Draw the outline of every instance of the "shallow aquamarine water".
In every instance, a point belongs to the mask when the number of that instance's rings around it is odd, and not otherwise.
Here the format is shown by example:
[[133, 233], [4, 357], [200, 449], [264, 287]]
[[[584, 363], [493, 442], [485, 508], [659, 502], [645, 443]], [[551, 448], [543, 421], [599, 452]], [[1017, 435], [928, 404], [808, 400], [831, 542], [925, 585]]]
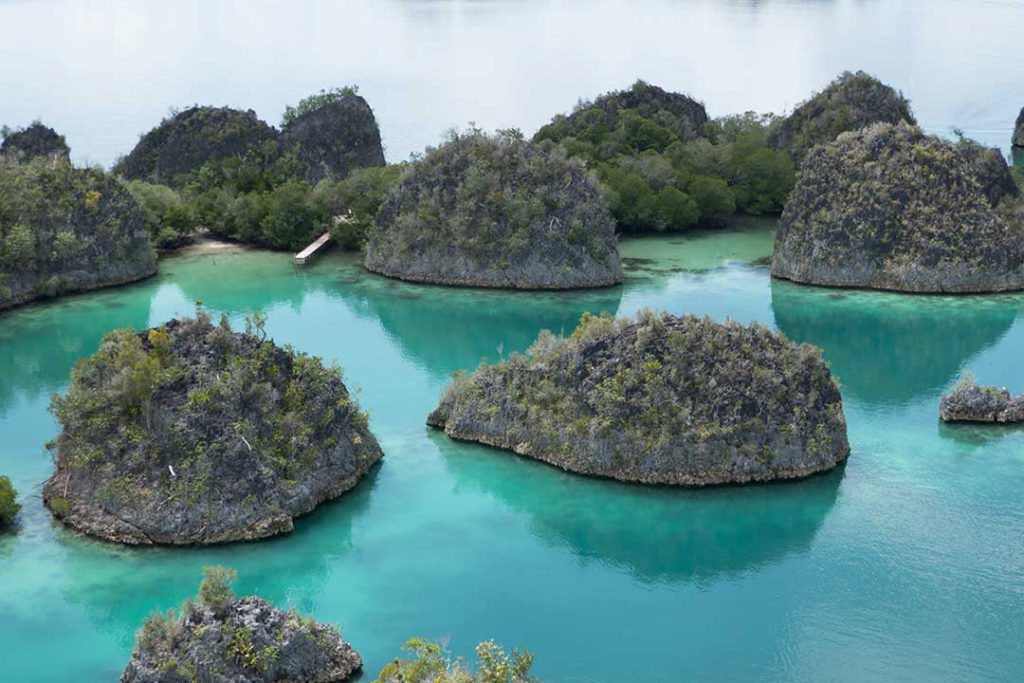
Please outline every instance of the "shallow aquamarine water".
[[[1015, 681], [1024, 669], [1024, 428], [940, 426], [936, 417], [939, 394], [967, 367], [981, 380], [1024, 392], [1024, 296], [921, 297], [809, 288], [771, 281], [762, 259], [771, 252], [771, 228], [756, 225], [734, 232], [625, 241], [627, 280], [621, 288], [561, 294], [508, 293], [415, 286], [365, 274], [354, 256], [331, 255], [297, 271], [286, 254], [246, 251], [166, 259], [157, 278], [141, 284], [22, 309], [0, 317], [0, 468], [24, 495], [19, 533], [0, 539], [0, 679], [15, 681], [111, 681], [129, 657], [134, 629], [150, 611], [175, 605], [194, 592], [202, 565], [221, 562], [239, 569], [239, 587], [340, 625], [375, 675], [408, 636], [447, 637], [460, 654], [487, 637], [536, 651], [538, 672], [548, 681]], [[207, 549], [126, 549], [80, 538], [51, 522], [34, 487], [53, 469], [43, 445], [55, 432], [46, 408], [50, 393], [62, 390], [74, 360], [95, 350], [102, 332], [114, 327], [152, 325], [191, 310], [195, 299], [239, 322], [247, 309], [264, 311], [273, 339], [340, 363], [370, 416], [387, 458], [354, 492], [298, 522], [295, 533], [282, 539]], [[842, 470], [798, 483], [703, 490], [654, 489], [579, 478], [507, 453], [452, 442], [423, 424], [451, 372], [527, 346], [539, 329], [570, 330], [583, 310], [632, 313], [644, 306], [778, 325], [791, 338], [820, 345], [842, 381], [853, 455]]]

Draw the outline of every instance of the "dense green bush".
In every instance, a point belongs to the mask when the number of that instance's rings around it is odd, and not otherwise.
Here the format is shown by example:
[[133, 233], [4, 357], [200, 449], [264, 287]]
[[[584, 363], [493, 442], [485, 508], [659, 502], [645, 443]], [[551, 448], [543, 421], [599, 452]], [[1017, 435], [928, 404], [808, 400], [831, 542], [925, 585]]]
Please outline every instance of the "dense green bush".
[[[639, 81], [628, 91], [608, 93], [593, 103], [582, 103], [571, 116], [559, 116], [538, 131], [533, 140], [563, 146], [569, 156], [581, 158], [602, 183], [609, 206], [622, 232], [681, 230], [700, 224], [717, 225], [735, 211], [752, 214], [778, 213], [795, 180], [793, 164], [786, 154], [773, 150], [768, 144], [768, 134], [775, 120], [750, 113], [709, 121], [691, 109], [679, 110], [678, 100], [686, 96], [670, 94]], [[608, 111], [619, 105], [632, 108], [619, 108], [612, 117]]]
[[16, 502], [17, 495], [8, 477], [0, 475], [0, 528], [5, 527], [12, 523], [15, 517], [20, 509], [20, 505]]
[[189, 243], [196, 229], [196, 221], [193, 211], [193, 207], [183, 202], [179, 193], [168, 186], [152, 184], [139, 180], [132, 180], [125, 183], [127, 189], [140, 205], [145, 216], [152, 243], [159, 248], [173, 248]]
[[528, 651], [513, 650], [509, 653], [493, 641], [482, 642], [476, 647], [477, 661], [475, 668], [458, 659], [453, 658], [445, 645], [417, 638], [408, 641], [402, 648], [411, 657], [397, 659], [385, 666], [375, 683], [529, 683], [536, 680], [530, 673], [535, 656]]

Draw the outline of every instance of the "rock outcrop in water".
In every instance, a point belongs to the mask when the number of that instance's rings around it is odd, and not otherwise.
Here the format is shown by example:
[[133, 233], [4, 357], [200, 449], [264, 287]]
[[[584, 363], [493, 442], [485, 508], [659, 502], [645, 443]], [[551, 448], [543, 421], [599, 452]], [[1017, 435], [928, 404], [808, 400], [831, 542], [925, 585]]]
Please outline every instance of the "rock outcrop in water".
[[281, 141], [284, 148], [292, 150], [305, 169], [306, 180], [314, 184], [325, 178], [344, 179], [352, 169], [364, 167], [383, 167], [385, 162], [379, 129], [373, 111], [365, 99], [357, 94], [353, 87], [337, 91], [326, 91], [303, 101], [293, 115], [289, 116], [281, 132]]
[[1005, 199], [995, 208], [989, 200], [998, 193], [990, 181], [979, 175], [978, 166], [954, 144], [923, 134], [917, 126], [878, 124], [860, 131], [841, 135], [835, 142], [814, 148], [805, 160], [779, 223], [771, 274], [803, 283], [916, 292], [973, 293], [1024, 289], [1024, 223], [1012, 201]]
[[114, 171], [128, 179], [171, 185], [177, 184], [184, 175], [197, 170], [208, 162], [231, 157], [241, 157], [253, 146], [265, 141], [278, 139], [278, 132], [259, 118], [253, 110], [244, 111], [223, 107], [194, 106], [163, 120], [160, 124], [142, 137], [134, 149], [116, 164]]
[[0, 475], [0, 532], [7, 530], [13, 523], [16, 516], [20, 509], [20, 505], [16, 502], [17, 494], [12, 485], [8, 477]]
[[278, 609], [256, 596], [238, 598], [229, 586], [235, 572], [221, 568], [206, 568], [199, 596], [186, 602], [179, 612], [172, 610], [166, 615], [157, 614], [149, 618], [138, 632], [136, 645], [120, 683], [173, 683], [226, 681], [248, 683], [277, 681], [291, 683], [332, 683], [346, 680], [363, 667], [361, 657], [333, 626], [316, 622], [297, 613]]
[[1012, 396], [1007, 389], [977, 385], [969, 375], [956, 385], [950, 394], [942, 395], [940, 403], [940, 418], [946, 422], [1012, 423], [1024, 421], [1024, 396]]
[[854, 73], [844, 72], [825, 89], [797, 107], [770, 135], [770, 143], [778, 149], [786, 150], [797, 160], [802, 159], [813, 146], [831, 142], [841, 133], [856, 130], [875, 123], [897, 124], [901, 122], [916, 123], [907, 100], [897, 91], [862, 71]]
[[1012, 140], [1012, 146], [1024, 148], [1024, 107], [1022, 107], [1021, 111], [1016, 120], [1014, 134]]
[[20, 155], [4, 154], [0, 156], [0, 310], [43, 298], [131, 282], [156, 273], [156, 262], [141, 208], [120, 183], [104, 172], [93, 169], [77, 169], [65, 160], [50, 161], [39, 157], [25, 163], [19, 162]]
[[70, 149], [66, 142], [64, 137], [51, 128], [37, 122], [24, 129], [6, 134], [0, 147], [0, 153], [14, 155], [20, 160], [27, 161], [37, 157], [42, 157], [51, 161], [60, 160], [69, 161]]
[[580, 137], [584, 131], [611, 131], [616, 129], [623, 114], [628, 111], [657, 122], [671, 130], [681, 141], [690, 141], [702, 136], [704, 127], [709, 119], [703, 104], [686, 95], [667, 91], [639, 80], [628, 89], [606, 93], [593, 101], [580, 103], [569, 116], [559, 115], [537, 132], [535, 140], [551, 139], [558, 141], [568, 137]]
[[546, 152], [537, 145], [513, 136], [487, 136], [476, 129], [464, 134], [453, 134], [445, 143], [412, 164], [381, 206], [367, 242], [365, 264], [366, 269], [403, 280], [453, 285], [523, 289], [563, 289], [607, 286], [621, 282], [622, 274], [613, 221], [596, 188], [580, 167], [558, 151]]
[[831, 469], [847, 457], [849, 450], [840, 392], [817, 348], [798, 346], [759, 326], [642, 312], [637, 321], [586, 315], [570, 338], [558, 338], [544, 331], [528, 352], [492, 366], [483, 365], [470, 377], [456, 377], [427, 423], [455, 438], [480, 442], [541, 460], [571, 472], [651, 484], [702, 485], [740, 483], [796, 478]]
[[147, 331], [116, 330], [106, 335], [97, 354], [76, 366], [67, 395], [55, 398], [52, 408], [63, 429], [55, 443], [56, 472], [43, 489], [44, 504], [66, 525], [90, 535], [127, 544], [206, 544], [257, 539], [291, 531], [293, 519], [350, 490], [382, 455], [365, 417], [352, 400], [337, 370], [324, 367], [320, 360], [263, 341], [259, 318], [249, 334], [232, 333], [225, 319], [216, 327], [200, 309], [197, 320], [174, 321]]

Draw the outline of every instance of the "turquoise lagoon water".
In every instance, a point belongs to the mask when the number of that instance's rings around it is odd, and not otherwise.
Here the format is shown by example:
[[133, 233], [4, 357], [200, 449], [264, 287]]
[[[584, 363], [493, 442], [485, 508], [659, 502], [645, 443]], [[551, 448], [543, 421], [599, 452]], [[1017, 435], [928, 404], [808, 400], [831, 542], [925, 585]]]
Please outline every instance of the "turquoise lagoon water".
[[[0, 679], [15, 681], [111, 681], [129, 659], [134, 629], [150, 611], [175, 606], [195, 591], [202, 565], [222, 563], [239, 569], [239, 588], [338, 624], [365, 658], [368, 681], [410, 635], [448, 639], [455, 652], [466, 654], [483, 638], [529, 647], [537, 653], [537, 671], [547, 681], [1015, 681], [1024, 669], [1024, 429], [941, 426], [937, 420], [938, 395], [967, 367], [984, 381], [1024, 392], [1024, 296], [918, 297], [800, 287], [770, 280], [764, 260], [771, 250], [771, 229], [754, 225], [733, 232], [624, 242], [628, 278], [621, 288], [560, 294], [502, 293], [408, 285], [364, 273], [355, 257], [336, 253], [297, 271], [286, 254], [246, 251], [167, 258], [158, 277], [144, 283], [22, 309], [0, 317], [0, 468], [23, 494], [19, 533], [0, 538]], [[154, 325], [193, 308], [195, 299], [239, 322], [248, 309], [264, 311], [274, 340], [340, 363], [370, 416], [387, 458], [352, 493], [299, 521], [293, 535], [263, 542], [203, 549], [126, 549], [82, 538], [52, 523], [35, 488], [53, 469], [43, 445], [56, 431], [46, 407], [50, 393], [62, 390], [75, 359], [94, 350], [103, 332], [113, 327]], [[843, 383], [852, 454], [844, 469], [798, 483], [703, 490], [646, 488], [580, 478], [507, 453], [455, 442], [423, 425], [452, 371], [526, 347], [540, 329], [570, 330], [583, 310], [632, 313], [645, 306], [776, 325], [793, 339], [819, 345]]]

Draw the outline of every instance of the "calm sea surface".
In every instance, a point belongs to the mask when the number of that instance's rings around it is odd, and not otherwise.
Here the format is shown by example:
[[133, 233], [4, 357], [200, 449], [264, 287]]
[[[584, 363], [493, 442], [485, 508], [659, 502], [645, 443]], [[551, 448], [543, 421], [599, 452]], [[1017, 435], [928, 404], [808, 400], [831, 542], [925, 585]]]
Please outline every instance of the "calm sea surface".
[[[409, 285], [366, 274], [354, 256], [330, 255], [298, 271], [287, 254], [246, 251], [167, 258], [152, 281], [0, 314], [0, 468], [22, 493], [21, 529], [0, 539], [0, 680], [86, 682], [115, 680], [129, 657], [135, 628], [150, 611], [176, 605], [194, 592], [202, 565], [223, 562], [240, 570], [239, 588], [338, 624], [364, 657], [369, 681], [408, 636], [447, 637], [458, 654], [489, 637], [536, 651], [539, 675], [553, 683], [717, 681], [1020, 681], [1024, 665], [1024, 428], [943, 427], [937, 421], [938, 396], [967, 368], [981, 380], [1024, 393], [1024, 295], [950, 298], [828, 290], [770, 281], [763, 259], [771, 253], [772, 225], [755, 223], [726, 233], [624, 241], [627, 281], [621, 288], [560, 294], [502, 293]], [[444, 128], [473, 120], [488, 128], [516, 125], [529, 132], [582, 97], [627, 85], [637, 76], [703, 98], [713, 114], [788, 109], [844, 69], [864, 68], [905, 91], [924, 127], [947, 135], [953, 126], [1006, 150], [1013, 120], [1024, 101], [1024, 3], [1007, 1], [593, 2], [199, 2], [155, 3], [0, 0], [0, 121], [17, 127], [39, 117], [68, 135], [77, 160], [109, 164], [172, 106], [195, 102], [250, 107], [275, 122], [286, 104], [322, 87], [356, 82], [378, 112], [390, 161], [435, 142]], [[367, 409], [387, 458], [355, 491], [301, 521], [288, 538], [208, 549], [127, 549], [83, 539], [52, 524], [34, 487], [53, 471], [43, 444], [56, 433], [48, 396], [65, 388], [70, 368], [112, 327], [154, 325], [192, 309], [195, 299], [240, 323], [247, 310], [264, 311], [274, 340], [340, 363]], [[853, 455], [843, 470], [795, 484], [702, 490], [651, 489], [580, 478], [506, 453], [451, 441], [423, 425], [452, 371], [526, 347], [541, 328], [570, 331], [584, 310], [631, 314], [644, 307], [762, 322], [820, 347], [842, 382]]]
[[38, 117], [65, 133], [77, 161], [109, 164], [174, 107], [197, 103], [252, 108], [271, 123], [278, 123], [284, 107], [321, 88], [356, 82], [377, 112], [389, 161], [399, 161], [437, 141], [445, 129], [474, 121], [488, 129], [517, 126], [529, 133], [582, 98], [630, 85], [637, 77], [702, 99], [713, 116], [750, 110], [784, 112], [820, 89], [843, 70], [864, 69], [905, 92], [924, 128], [948, 136], [954, 126], [992, 145], [1008, 149], [1012, 124], [1024, 101], [1024, 2], [1017, 0], [357, 0], [274, 2], [263, 0], [180, 0], [160, 3], [99, 0], [0, 0], [0, 123], [21, 127]]

